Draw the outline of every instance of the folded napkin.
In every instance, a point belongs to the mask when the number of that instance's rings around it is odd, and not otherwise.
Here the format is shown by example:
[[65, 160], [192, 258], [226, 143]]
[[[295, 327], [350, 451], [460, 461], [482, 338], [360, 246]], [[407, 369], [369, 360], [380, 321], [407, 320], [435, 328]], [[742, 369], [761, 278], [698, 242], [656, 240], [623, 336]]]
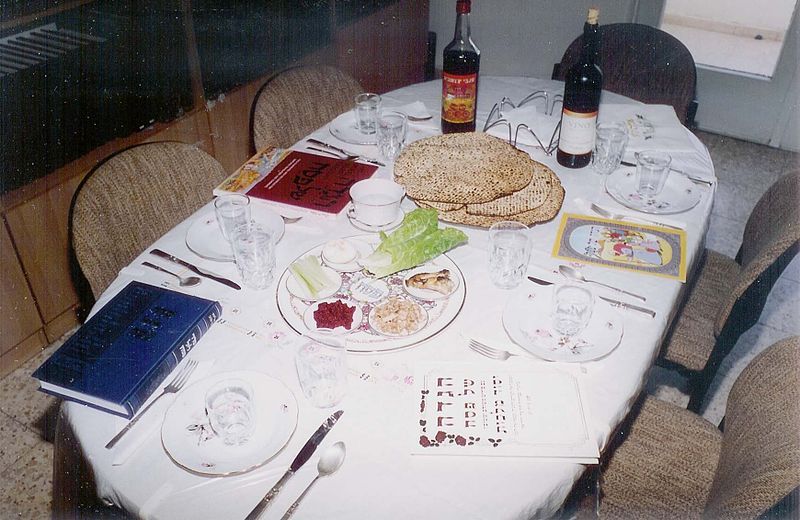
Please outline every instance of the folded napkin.
[[[500, 118], [505, 119], [509, 122], [511, 130], [511, 137], [512, 141], [518, 125], [524, 124], [534, 132], [544, 146], [548, 146], [551, 138], [560, 119], [560, 113], [554, 116], [549, 116], [538, 111], [536, 105], [529, 105], [500, 112]], [[539, 143], [530, 132], [522, 127], [517, 134], [517, 144], [539, 147]], [[491, 135], [507, 140], [509, 139], [509, 125], [499, 124], [486, 131]]]
[[622, 122], [626, 125], [629, 135], [629, 140], [626, 150], [626, 158], [633, 158], [633, 153], [648, 149], [656, 149], [665, 151], [669, 153], [695, 153], [696, 149], [690, 140], [686, 129], [678, 119], [672, 106], [668, 105], [603, 104], [602, 103], [597, 122]]

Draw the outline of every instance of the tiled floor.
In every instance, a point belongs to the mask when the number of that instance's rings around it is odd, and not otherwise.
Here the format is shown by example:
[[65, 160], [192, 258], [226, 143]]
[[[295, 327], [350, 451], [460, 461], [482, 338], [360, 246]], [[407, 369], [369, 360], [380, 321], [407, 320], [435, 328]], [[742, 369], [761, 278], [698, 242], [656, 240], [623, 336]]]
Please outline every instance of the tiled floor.
[[[13, 518], [36, 519], [49, 518], [52, 463], [52, 441], [55, 424], [56, 400], [36, 391], [37, 383], [28, 375], [55, 349], [53, 345], [0, 382], [0, 520]], [[800, 167], [800, 155], [706, 133], [699, 136], [710, 149], [720, 180], [718, 198], [713, 212], [707, 246], [733, 257], [738, 248], [746, 219], [759, 197], [786, 169]], [[744, 335], [721, 368], [711, 390], [711, 398], [703, 415], [716, 424], [724, 413], [724, 405], [730, 386], [738, 374], [757, 352], [781, 338], [800, 333], [800, 257], [798, 257], [778, 281], [770, 296], [760, 322]], [[683, 404], [688, 399], [679, 391], [686, 383], [674, 373], [656, 367], [648, 383], [648, 390], [661, 398]]]

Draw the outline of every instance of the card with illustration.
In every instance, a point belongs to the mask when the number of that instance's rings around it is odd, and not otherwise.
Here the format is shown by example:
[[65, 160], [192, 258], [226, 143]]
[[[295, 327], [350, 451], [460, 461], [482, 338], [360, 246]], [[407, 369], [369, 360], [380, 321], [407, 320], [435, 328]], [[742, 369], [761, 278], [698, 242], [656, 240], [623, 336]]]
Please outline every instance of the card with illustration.
[[552, 253], [554, 257], [578, 262], [628, 270], [686, 281], [686, 234], [684, 230], [666, 228], [661, 226], [640, 224], [573, 214], [565, 214], [561, 221]]

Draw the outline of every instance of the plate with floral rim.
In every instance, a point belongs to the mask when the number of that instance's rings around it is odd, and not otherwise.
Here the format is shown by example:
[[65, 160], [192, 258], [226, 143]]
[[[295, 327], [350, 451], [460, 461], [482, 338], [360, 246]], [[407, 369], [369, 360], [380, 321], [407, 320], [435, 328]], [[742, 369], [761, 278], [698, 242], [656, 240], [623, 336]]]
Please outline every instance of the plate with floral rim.
[[622, 318], [610, 305], [597, 298], [589, 323], [584, 330], [573, 336], [564, 336], [554, 329], [551, 318], [552, 298], [552, 287], [515, 292], [509, 300], [503, 312], [503, 325], [512, 341], [533, 355], [549, 361], [568, 362], [584, 362], [599, 359], [611, 353], [620, 343], [624, 332]]
[[[266, 463], [284, 447], [294, 433], [297, 423], [298, 405], [293, 394], [283, 383], [272, 377], [257, 371], [240, 370], [216, 373], [191, 385], [179, 393], [166, 412], [161, 431], [162, 445], [173, 462], [190, 472], [208, 476], [226, 476], [246, 473]], [[227, 445], [211, 429], [205, 409], [205, 394], [215, 384], [226, 379], [238, 379], [246, 381], [252, 387], [256, 423], [251, 438], [242, 445]]]

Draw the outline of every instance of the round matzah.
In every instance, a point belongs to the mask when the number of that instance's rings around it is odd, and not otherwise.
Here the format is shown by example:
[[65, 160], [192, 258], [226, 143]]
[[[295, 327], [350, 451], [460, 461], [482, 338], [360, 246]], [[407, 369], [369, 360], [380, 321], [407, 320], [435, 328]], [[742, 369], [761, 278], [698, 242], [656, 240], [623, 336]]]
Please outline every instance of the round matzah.
[[[512, 215], [502, 216], [488, 216], [472, 215], [466, 212], [466, 207], [454, 211], [444, 212], [439, 212], [439, 217], [442, 221], [479, 227], [488, 228], [495, 223], [508, 220], [520, 222], [528, 226], [548, 221], [555, 217], [560, 210], [565, 196], [565, 190], [558, 181], [553, 187], [544, 203], [537, 208]], [[424, 202], [420, 202], [421, 207], [428, 207]]]
[[489, 202], [469, 204], [465, 207], [468, 214], [486, 216], [504, 216], [516, 214], [535, 209], [545, 203], [550, 192], [555, 184], [559, 183], [558, 179], [549, 167], [532, 160], [534, 173], [530, 183], [522, 189]]
[[525, 187], [533, 176], [531, 161], [527, 154], [515, 148], [504, 141], [483, 133], [461, 133], [434, 136], [414, 142], [404, 149], [396, 161], [394, 167], [396, 181], [404, 187], [411, 198], [433, 202], [466, 203], [487, 202]]
[[432, 201], [427, 201], [421, 200], [417, 202], [422, 202], [428, 207], [434, 208], [441, 212], [446, 211], [454, 211], [462, 208], [466, 205], [462, 203], [455, 203]]

